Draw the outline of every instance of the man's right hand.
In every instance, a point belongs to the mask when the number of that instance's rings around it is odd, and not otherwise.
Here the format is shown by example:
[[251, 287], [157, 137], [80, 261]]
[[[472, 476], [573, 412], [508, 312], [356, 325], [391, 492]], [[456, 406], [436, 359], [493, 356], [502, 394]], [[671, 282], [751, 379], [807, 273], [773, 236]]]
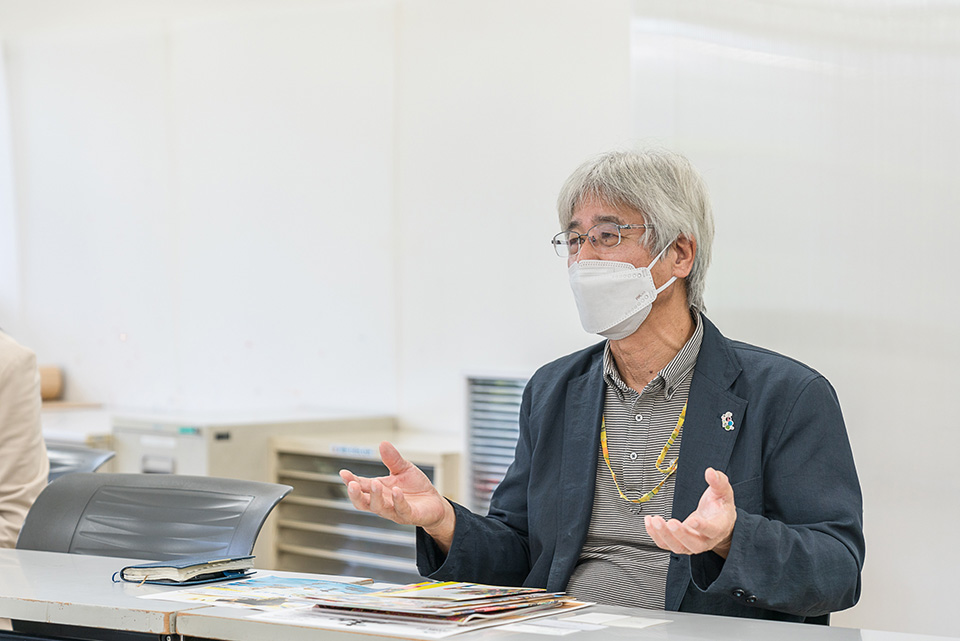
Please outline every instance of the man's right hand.
[[349, 498], [356, 508], [376, 514], [400, 524], [418, 526], [431, 536], [445, 554], [452, 543], [456, 517], [452, 506], [438, 491], [420, 469], [402, 457], [396, 448], [388, 442], [382, 442], [379, 449], [381, 458], [391, 474], [387, 476], [372, 478], [360, 477], [345, 469], [338, 473], [347, 487]]

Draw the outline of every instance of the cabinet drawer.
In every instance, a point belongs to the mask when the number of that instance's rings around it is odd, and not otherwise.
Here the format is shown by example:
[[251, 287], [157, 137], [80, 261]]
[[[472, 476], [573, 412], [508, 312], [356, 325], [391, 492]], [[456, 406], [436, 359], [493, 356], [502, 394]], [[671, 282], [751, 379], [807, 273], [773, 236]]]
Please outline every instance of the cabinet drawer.
[[341, 526], [313, 525], [309, 523], [282, 520], [278, 523], [280, 539], [284, 544], [330, 550], [347, 551], [415, 561], [415, 535], [412, 528], [407, 532], [380, 532], [366, 528], [352, 528]]
[[373, 514], [357, 510], [347, 501], [336, 502], [289, 496], [289, 494], [276, 508], [279, 520], [291, 520], [318, 524], [351, 526], [391, 532], [408, 531], [408, 526], [403, 526]]
[[278, 457], [278, 470], [288, 470], [299, 471], [327, 475], [339, 478], [338, 474], [341, 469], [347, 469], [360, 476], [374, 477], [388, 475], [388, 470], [380, 461], [372, 460], [318, 456], [281, 452]]

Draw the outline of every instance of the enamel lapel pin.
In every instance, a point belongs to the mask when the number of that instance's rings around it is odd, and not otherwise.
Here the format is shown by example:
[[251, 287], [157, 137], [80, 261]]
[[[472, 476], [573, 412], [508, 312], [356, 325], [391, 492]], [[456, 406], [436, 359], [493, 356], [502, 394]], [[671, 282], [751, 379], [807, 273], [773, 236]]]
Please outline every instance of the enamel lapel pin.
[[721, 416], [721, 424], [724, 430], [729, 431], [734, 431], [735, 427], [733, 420], [732, 413], [728, 411]]

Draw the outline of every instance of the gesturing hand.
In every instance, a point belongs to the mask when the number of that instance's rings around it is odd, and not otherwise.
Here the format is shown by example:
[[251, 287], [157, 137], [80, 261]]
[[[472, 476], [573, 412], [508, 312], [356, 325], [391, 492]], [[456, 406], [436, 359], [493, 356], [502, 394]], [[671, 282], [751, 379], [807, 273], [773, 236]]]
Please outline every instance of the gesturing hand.
[[705, 475], [708, 487], [701, 497], [697, 509], [682, 522], [676, 519], [665, 520], [660, 516], [644, 516], [644, 524], [647, 532], [659, 547], [680, 554], [696, 554], [711, 550], [725, 559], [729, 551], [736, 517], [736, 510], [732, 487], [726, 474], [707, 467]]
[[361, 510], [371, 512], [400, 524], [421, 526], [444, 551], [448, 550], [453, 537], [455, 514], [451, 505], [442, 496], [420, 469], [402, 457], [396, 448], [388, 442], [381, 442], [379, 449], [380, 455], [390, 474], [386, 476], [373, 478], [360, 477], [345, 469], [338, 473], [347, 487], [348, 495], [354, 506]]

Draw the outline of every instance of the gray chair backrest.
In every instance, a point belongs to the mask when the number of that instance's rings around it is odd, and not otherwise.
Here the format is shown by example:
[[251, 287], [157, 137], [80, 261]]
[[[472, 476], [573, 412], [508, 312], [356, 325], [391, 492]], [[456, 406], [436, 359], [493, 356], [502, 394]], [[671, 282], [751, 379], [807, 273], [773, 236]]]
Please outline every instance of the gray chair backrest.
[[105, 463], [116, 455], [114, 451], [96, 449], [80, 445], [48, 443], [46, 447], [50, 465], [50, 470], [47, 481], [52, 481], [65, 474], [77, 472], [94, 472]]
[[263, 523], [273, 508], [292, 488], [286, 485], [224, 478], [175, 475], [89, 473], [77, 472], [48, 483], [28, 512], [17, 542], [17, 548], [153, 560], [171, 560], [194, 556], [233, 556], [250, 554]]

